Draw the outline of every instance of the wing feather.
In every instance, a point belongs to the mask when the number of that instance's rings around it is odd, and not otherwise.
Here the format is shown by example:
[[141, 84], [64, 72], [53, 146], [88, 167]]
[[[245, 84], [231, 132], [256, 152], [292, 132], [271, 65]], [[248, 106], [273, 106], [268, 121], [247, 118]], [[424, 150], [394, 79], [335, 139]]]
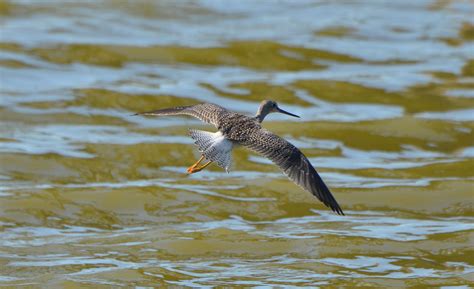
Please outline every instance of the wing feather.
[[203, 103], [191, 106], [185, 106], [169, 108], [162, 109], [144, 112], [135, 114], [136, 115], [151, 115], [155, 116], [178, 115], [188, 115], [196, 118], [204, 122], [212, 124], [217, 127], [219, 126], [219, 122], [221, 115], [229, 112], [224, 108], [215, 104], [209, 103]]
[[259, 129], [254, 132], [247, 142], [243, 143], [243, 145], [271, 160], [282, 169], [285, 174], [294, 182], [301, 187], [315, 196], [328, 207], [338, 214], [344, 215], [342, 210], [326, 185], [317, 172], [303, 153], [297, 148], [289, 142], [265, 129]]

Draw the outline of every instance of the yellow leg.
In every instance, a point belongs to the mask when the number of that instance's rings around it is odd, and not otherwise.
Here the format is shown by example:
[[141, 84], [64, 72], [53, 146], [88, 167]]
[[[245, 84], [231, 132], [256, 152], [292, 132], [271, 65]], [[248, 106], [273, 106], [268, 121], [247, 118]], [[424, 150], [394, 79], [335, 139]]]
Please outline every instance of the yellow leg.
[[201, 156], [199, 160], [194, 164], [187, 169], [187, 172], [191, 174], [192, 173], [198, 172], [205, 168], [206, 167], [212, 162], [210, 161], [209, 161], [205, 164], [197, 168], [196, 167], [201, 163], [204, 158], [204, 154], [203, 156]]
[[195, 168], [191, 170], [193, 171], [189, 172], [190, 174], [195, 173], [196, 173], [203, 170], [204, 169], [213, 162], [209, 161], [208, 162], [198, 168]]
[[189, 167], [188, 166], [187, 172], [190, 173], [194, 170], [194, 168], [200, 164], [204, 158], [204, 155], [202, 155], [198, 161]]

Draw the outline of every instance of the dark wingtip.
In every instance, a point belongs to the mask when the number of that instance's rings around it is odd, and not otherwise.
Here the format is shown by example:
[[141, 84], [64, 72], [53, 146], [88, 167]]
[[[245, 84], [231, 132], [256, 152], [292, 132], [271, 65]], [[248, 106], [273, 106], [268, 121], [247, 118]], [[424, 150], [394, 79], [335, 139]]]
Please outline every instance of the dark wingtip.
[[336, 210], [333, 211], [336, 212], [338, 215], [345, 216], [344, 212], [342, 210], [339, 206]]
[[329, 203], [324, 202], [325, 205], [329, 208], [335, 213], [338, 215], [345, 216], [345, 214], [335, 199], [334, 198], [334, 202], [327, 202]]
[[132, 114], [132, 116], [145, 115], [151, 115], [156, 111], [147, 111], [145, 112], [139, 112]]
[[320, 182], [318, 188], [316, 189], [320, 194], [316, 196], [329, 208], [334, 212], [339, 215], [345, 216], [344, 212], [343, 211], [333, 195], [332, 194], [329, 189], [324, 182], [316, 172], [316, 174]]
[[145, 115], [156, 115], [159, 110], [156, 110], [152, 111], [139, 112], [132, 114], [132, 116]]
[[137, 112], [131, 115], [132, 116], [147, 115], [151, 115], [157, 111], [158, 110], [155, 110], [151, 111]]
[[329, 205], [331, 206], [329, 206], [333, 211], [339, 215], [345, 216], [344, 212], [343, 211], [335, 199], [333, 197], [334, 202]]
[[343, 211], [333, 195], [329, 189], [314, 168], [313, 167], [314, 172], [313, 176], [315, 176], [316, 180], [315, 188], [314, 186], [312, 192], [320, 201], [334, 212], [339, 215], [345, 216], [344, 212]]

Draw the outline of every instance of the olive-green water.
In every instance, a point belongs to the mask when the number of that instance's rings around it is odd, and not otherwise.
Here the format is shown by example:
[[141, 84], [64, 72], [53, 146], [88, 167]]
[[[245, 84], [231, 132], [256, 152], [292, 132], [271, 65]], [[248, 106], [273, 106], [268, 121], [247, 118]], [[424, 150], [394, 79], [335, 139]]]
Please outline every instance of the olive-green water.
[[[425, 0], [381, 1], [87, 1], [25, 1], [0, 1], [0, 288], [157, 288], [161, 287], [392, 288], [472, 288], [474, 281], [474, 1]], [[262, 98], [277, 100], [281, 108], [302, 116], [298, 119], [272, 113], [263, 123], [266, 128], [290, 140], [306, 154], [331, 189], [347, 216], [338, 216], [285, 177], [277, 168], [265, 159], [240, 147], [235, 150], [230, 174], [215, 166], [189, 176], [185, 170], [200, 156], [187, 134], [188, 127], [212, 131], [216, 129], [184, 116], [159, 118], [132, 116], [134, 112], [210, 101], [252, 116]]]

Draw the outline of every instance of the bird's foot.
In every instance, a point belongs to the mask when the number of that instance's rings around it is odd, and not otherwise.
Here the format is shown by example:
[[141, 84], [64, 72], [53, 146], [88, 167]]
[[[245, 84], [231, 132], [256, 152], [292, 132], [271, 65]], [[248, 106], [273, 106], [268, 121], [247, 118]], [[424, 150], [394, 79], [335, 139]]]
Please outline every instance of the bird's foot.
[[202, 170], [207, 167], [211, 162], [212, 164], [212, 161], [208, 161], [207, 163], [201, 166], [197, 167], [196, 167], [198, 163], [195, 164], [191, 166], [187, 169], [187, 172], [190, 174], [198, 172]]
[[196, 167], [197, 166], [192, 165], [194, 166], [191, 166], [187, 168], [187, 172], [188, 174], [192, 174], [193, 173], [197, 171], [195, 171]]
[[187, 171], [188, 174], [192, 174], [201, 171], [199, 170], [203, 170], [202, 169], [194, 167], [192, 167], [192, 166], [188, 168]]
[[201, 163], [204, 158], [203, 154], [198, 161], [191, 166], [187, 168], [187, 172], [190, 174], [194, 172], [195, 168]]

